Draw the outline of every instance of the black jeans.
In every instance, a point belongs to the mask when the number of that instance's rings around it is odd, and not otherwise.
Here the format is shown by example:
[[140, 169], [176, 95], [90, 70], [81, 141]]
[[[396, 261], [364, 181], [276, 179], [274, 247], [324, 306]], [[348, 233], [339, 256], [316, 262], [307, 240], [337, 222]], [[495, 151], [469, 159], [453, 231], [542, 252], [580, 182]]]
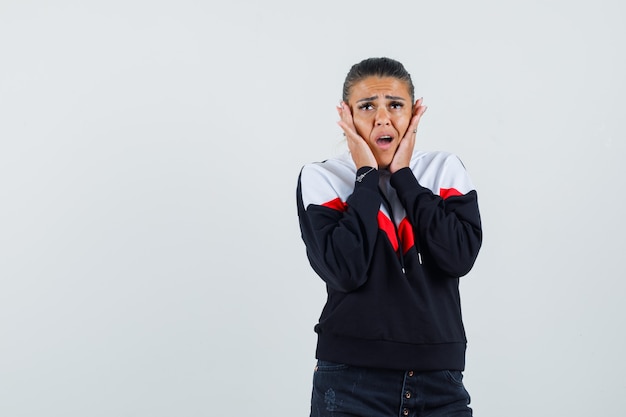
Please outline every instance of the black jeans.
[[460, 371], [417, 372], [364, 368], [324, 361], [318, 361], [314, 374], [311, 407], [311, 417], [450, 417], [472, 417], [472, 411], [469, 405], [470, 397], [462, 382], [463, 375]]

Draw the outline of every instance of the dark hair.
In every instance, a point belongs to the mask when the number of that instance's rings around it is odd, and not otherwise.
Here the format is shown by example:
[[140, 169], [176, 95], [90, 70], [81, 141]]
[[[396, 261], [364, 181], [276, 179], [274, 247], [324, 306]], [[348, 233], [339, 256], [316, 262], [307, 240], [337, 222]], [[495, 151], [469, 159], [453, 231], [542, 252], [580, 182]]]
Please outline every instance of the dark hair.
[[379, 58], [368, 58], [352, 66], [345, 79], [343, 87], [343, 101], [347, 102], [349, 97], [350, 91], [354, 84], [365, 78], [372, 76], [383, 77], [392, 77], [406, 82], [412, 101], [414, 101], [414, 86], [410, 75], [401, 63], [390, 58], [381, 57]]

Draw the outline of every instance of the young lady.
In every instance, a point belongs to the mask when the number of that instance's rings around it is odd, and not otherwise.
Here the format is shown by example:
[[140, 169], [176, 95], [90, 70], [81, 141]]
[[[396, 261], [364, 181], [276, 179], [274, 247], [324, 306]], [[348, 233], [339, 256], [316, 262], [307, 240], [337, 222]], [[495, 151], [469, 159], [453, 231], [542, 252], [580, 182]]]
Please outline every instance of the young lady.
[[471, 271], [483, 239], [476, 192], [461, 161], [451, 153], [414, 150], [417, 127], [426, 109], [421, 99], [414, 101], [414, 87], [410, 76], [401, 63], [387, 58], [370, 58], [353, 65], [344, 82], [343, 100], [337, 109], [349, 152], [332, 159], [304, 166], [298, 179], [297, 202], [301, 231], [310, 264], [326, 284], [328, 298], [315, 330], [318, 336], [311, 409], [311, 416], [471, 416], [470, 399], [462, 381], [465, 360], [466, 338], [461, 316], [459, 278]]

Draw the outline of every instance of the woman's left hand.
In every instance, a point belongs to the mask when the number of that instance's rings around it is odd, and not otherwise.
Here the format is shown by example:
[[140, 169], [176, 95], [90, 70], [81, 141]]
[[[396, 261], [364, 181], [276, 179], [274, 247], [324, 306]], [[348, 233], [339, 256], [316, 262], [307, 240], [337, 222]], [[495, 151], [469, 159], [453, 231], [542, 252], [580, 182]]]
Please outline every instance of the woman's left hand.
[[423, 99], [422, 97], [415, 102], [413, 109], [413, 116], [405, 134], [401, 141], [389, 167], [390, 172], [393, 173], [401, 169], [409, 166], [415, 144], [417, 130], [421, 117], [428, 107], [422, 105]]

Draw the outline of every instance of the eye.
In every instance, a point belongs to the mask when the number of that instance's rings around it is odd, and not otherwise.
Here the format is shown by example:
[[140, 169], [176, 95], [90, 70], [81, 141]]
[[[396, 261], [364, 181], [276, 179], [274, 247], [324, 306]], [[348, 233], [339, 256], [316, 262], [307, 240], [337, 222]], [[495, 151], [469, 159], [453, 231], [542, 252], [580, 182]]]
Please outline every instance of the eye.
[[364, 102], [358, 106], [358, 109], [363, 110], [372, 110], [374, 107], [372, 103], [370, 102]]
[[404, 103], [397, 101], [395, 101], [390, 103], [390, 108], [395, 109], [402, 109], [404, 107]]

